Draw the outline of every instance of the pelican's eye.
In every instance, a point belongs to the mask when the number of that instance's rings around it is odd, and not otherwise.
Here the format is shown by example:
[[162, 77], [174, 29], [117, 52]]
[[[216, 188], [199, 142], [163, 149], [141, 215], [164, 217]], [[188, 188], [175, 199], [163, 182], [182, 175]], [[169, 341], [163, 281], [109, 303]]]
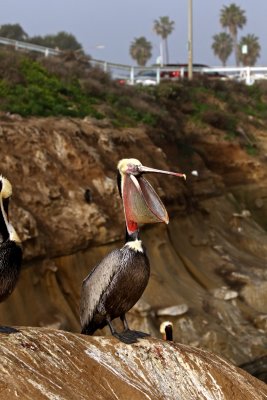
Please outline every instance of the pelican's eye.
[[136, 175], [140, 174], [139, 167], [139, 165], [135, 164], [127, 164], [127, 173], [130, 174]]

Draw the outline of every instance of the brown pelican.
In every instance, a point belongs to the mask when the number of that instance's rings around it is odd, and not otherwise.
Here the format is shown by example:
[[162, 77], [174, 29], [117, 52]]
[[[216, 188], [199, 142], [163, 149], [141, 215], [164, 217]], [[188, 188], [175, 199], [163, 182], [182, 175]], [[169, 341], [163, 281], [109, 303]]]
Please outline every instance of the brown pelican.
[[165, 321], [161, 323], [160, 328], [160, 332], [162, 335], [163, 340], [172, 341], [173, 341], [173, 323], [169, 321]]
[[[148, 283], [150, 272], [149, 261], [139, 236], [139, 224], [161, 222], [169, 223], [167, 211], [153, 188], [143, 176], [147, 172], [160, 173], [178, 176], [186, 178], [184, 174], [165, 171], [145, 167], [137, 159], [123, 159], [118, 164], [118, 171], [117, 178], [119, 192], [123, 202], [126, 225], [126, 242], [122, 248], [111, 251], [91, 272], [85, 279], [82, 286], [80, 314], [82, 333], [92, 335], [96, 330], [108, 325], [113, 335], [125, 343], [134, 343], [138, 337], [145, 337], [146, 333], [129, 330], [125, 315], [141, 297]], [[119, 316], [125, 329], [119, 334], [112, 325], [112, 320]]]
[[[18, 279], [21, 267], [22, 255], [22, 251], [21, 242], [15, 230], [9, 220], [8, 212], [9, 202], [12, 192], [12, 187], [9, 181], [1, 175], [0, 178], [0, 303], [10, 295], [14, 288]], [[16, 331], [11, 328], [5, 327], [0, 327], [0, 332], [10, 333], [11, 332]]]

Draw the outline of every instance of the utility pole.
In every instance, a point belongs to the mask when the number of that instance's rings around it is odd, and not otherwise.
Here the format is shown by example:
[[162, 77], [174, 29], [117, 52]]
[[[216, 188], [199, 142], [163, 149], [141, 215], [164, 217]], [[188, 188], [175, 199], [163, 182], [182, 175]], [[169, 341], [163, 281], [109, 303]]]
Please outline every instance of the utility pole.
[[193, 76], [193, 27], [192, 8], [192, 0], [188, 0], [188, 79], [191, 80], [192, 80]]

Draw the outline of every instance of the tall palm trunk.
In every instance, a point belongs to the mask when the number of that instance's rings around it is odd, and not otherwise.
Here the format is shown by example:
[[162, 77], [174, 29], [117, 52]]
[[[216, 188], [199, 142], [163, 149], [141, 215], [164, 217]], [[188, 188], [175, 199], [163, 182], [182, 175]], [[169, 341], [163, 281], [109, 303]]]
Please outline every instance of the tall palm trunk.
[[236, 27], [232, 26], [229, 30], [232, 37], [234, 50], [235, 58], [236, 67], [237, 66], [239, 66], [239, 59], [238, 48], [237, 35], [237, 31]]
[[168, 43], [167, 38], [164, 38], [165, 55], [166, 64], [169, 64], [169, 54]]
[[161, 61], [161, 65], [164, 66], [165, 62], [165, 53], [166, 55], [164, 43], [162, 38], [161, 37], [160, 44], [160, 53]]
[[234, 35], [233, 36], [234, 51], [235, 53], [235, 60], [236, 66], [239, 66], [239, 58], [238, 49], [237, 36], [236, 34]]

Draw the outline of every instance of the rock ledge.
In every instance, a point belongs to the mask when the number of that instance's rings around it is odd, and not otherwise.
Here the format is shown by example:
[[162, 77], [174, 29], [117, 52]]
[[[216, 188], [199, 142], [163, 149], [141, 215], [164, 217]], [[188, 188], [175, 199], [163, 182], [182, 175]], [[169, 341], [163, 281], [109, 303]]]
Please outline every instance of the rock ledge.
[[41, 328], [19, 328], [20, 332], [8, 335], [2, 334], [0, 338], [1, 363], [0, 370], [0, 399], [8, 400], [17, 398], [24, 399], [78, 400], [85, 399], [154, 399], [191, 400], [195, 399], [234, 400], [254, 400], [267, 398], [267, 386], [262, 382], [230, 364], [221, 358], [205, 351], [176, 343], [167, 342], [152, 338], [141, 340], [135, 345], [126, 345], [111, 337], [89, 337], [64, 331]]

